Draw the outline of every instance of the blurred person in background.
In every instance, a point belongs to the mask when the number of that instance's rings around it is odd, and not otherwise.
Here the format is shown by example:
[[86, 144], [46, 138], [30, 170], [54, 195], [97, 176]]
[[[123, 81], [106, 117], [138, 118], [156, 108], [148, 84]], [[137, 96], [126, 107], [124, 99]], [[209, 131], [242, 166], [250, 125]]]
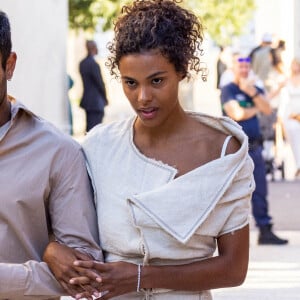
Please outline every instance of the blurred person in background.
[[[68, 93], [67, 98], [67, 109], [69, 125], [69, 131], [70, 135], [73, 135], [73, 119], [72, 106], [70, 98]], [[73, 78], [68, 74], [67, 73], [67, 78], [68, 92], [69, 94], [69, 90], [73, 87], [74, 83]]]
[[86, 41], [87, 57], [82, 60], [79, 65], [79, 69], [81, 76], [83, 84], [83, 95], [80, 103], [80, 107], [84, 109], [86, 113], [86, 132], [87, 132], [96, 125], [102, 123], [104, 116], [105, 111], [105, 107], [108, 103], [106, 94], [106, 90], [101, 71], [99, 64], [96, 62], [95, 57], [98, 53], [98, 50], [96, 42], [92, 40]]
[[280, 39], [279, 39], [277, 43], [276, 47], [272, 48], [272, 51], [275, 53], [271, 55], [274, 55], [277, 67], [280, 71], [280, 73], [285, 73], [285, 68], [283, 58], [283, 53], [286, 49], [286, 43], [284, 40]]
[[272, 109], [272, 113], [268, 115], [259, 112], [259, 120], [262, 137], [263, 141], [264, 151], [264, 159], [268, 162], [267, 167], [268, 171], [272, 172], [274, 157], [276, 160], [277, 144], [279, 136], [282, 140], [282, 132], [281, 123], [278, 119], [278, 109], [282, 100], [282, 88], [285, 86], [287, 77], [286, 76], [285, 70], [279, 49], [279, 47], [270, 49], [272, 66], [265, 82], [266, 95]]
[[220, 89], [220, 80], [222, 75], [227, 68], [227, 66], [225, 62], [224, 55], [224, 48], [223, 46], [219, 46], [220, 51], [217, 60], [216, 70], [217, 72], [217, 77], [216, 88], [219, 89]]
[[268, 33], [264, 33], [266, 34], [263, 34], [261, 44], [255, 48], [250, 52], [249, 56], [251, 59], [251, 63], [252, 69], [254, 72], [264, 84], [265, 86], [265, 83], [272, 68], [272, 63], [271, 50], [273, 39], [272, 34]]
[[282, 121], [286, 138], [290, 145], [295, 159], [296, 166], [296, 170], [295, 177], [300, 179], [300, 58], [294, 58], [291, 63], [290, 68], [290, 74], [286, 82], [285, 89], [284, 99], [279, 109], [278, 114]]
[[256, 80], [250, 75], [251, 71], [251, 61], [250, 57], [240, 57], [234, 56], [233, 65], [234, 78], [232, 82], [224, 86], [221, 90], [221, 100], [223, 113], [239, 123], [249, 138], [249, 153], [254, 163], [254, 177], [256, 185], [255, 189], [252, 195], [252, 212], [257, 226], [259, 230], [258, 244], [265, 245], [269, 244], [276, 245], [288, 244], [288, 241], [280, 238], [272, 232], [272, 228], [271, 217], [269, 213], [267, 197], [267, 184], [265, 163], [262, 154], [262, 140], [258, 117], [258, 113], [270, 115], [272, 111], [271, 107], [265, 96], [264, 90], [255, 84]]

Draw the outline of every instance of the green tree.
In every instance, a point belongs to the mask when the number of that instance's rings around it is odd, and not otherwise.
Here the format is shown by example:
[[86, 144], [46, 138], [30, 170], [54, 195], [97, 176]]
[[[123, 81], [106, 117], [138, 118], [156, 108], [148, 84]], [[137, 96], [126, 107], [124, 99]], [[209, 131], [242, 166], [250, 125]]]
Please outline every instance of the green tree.
[[[204, 24], [206, 31], [217, 44], [226, 45], [230, 44], [233, 37], [241, 35], [247, 24], [253, 15], [255, 8], [255, 0], [183, 0], [182, 6], [190, 9], [197, 14]], [[75, 30], [80, 29], [93, 32], [99, 23], [99, 17], [104, 20], [102, 27], [104, 31], [112, 28], [114, 19], [120, 12], [121, 7], [125, 4], [130, 2], [133, 0], [69, 0], [69, 20], [70, 28]]]
[[94, 32], [97, 28], [98, 23], [99, 25], [99, 18], [103, 19], [102, 29], [105, 31], [112, 28], [113, 24], [113, 19], [120, 13], [121, 7], [125, 4], [130, 2], [132, 0], [69, 0], [69, 27], [72, 29], [77, 30], [81, 29], [87, 31]]

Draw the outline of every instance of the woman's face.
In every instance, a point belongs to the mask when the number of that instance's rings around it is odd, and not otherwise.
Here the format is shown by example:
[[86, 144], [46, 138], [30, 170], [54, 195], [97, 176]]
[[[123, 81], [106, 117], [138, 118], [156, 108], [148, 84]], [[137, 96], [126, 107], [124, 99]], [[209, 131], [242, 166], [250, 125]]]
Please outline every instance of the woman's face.
[[183, 77], [180, 73], [176, 72], [174, 65], [158, 51], [150, 51], [146, 52], [126, 55], [122, 57], [119, 63], [119, 69], [121, 76], [122, 84], [124, 92], [134, 110], [138, 116], [138, 122], [142, 122], [143, 125], [149, 127], [157, 127], [167, 121], [170, 117], [179, 112], [181, 108], [178, 99], [178, 86]]

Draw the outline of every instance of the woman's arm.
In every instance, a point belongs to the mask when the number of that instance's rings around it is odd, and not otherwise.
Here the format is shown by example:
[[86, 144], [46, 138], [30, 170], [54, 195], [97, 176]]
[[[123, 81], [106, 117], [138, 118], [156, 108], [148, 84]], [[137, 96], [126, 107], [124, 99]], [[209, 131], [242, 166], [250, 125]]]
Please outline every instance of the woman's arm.
[[195, 263], [179, 266], [159, 267], [151, 266], [143, 268], [142, 272], [143, 274], [141, 282], [141, 286], [144, 288], [149, 288], [153, 287], [160, 288], [165, 288], [181, 290], [191, 290], [196, 291], [235, 286], [242, 284], [245, 278], [248, 269], [249, 247], [249, 226], [247, 226], [235, 232], [226, 234], [218, 238], [218, 255], [214, 257]]
[[[218, 254], [211, 258], [189, 264], [172, 266], [152, 266], [150, 265], [141, 267], [140, 288], [160, 288], [176, 290], [199, 291], [218, 288], [236, 286], [242, 284], [246, 276], [248, 266], [249, 252], [249, 227], [248, 225], [241, 229], [218, 237]], [[76, 261], [75, 265], [85, 268], [84, 277], [78, 277], [71, 280], [71, 284], [87, 284], [90, 280], [94, 280], [99, 283], [97, 290], [105, 294], [101, 299], [108, 299], [137, 290], [138, 278], [138, 266], [127, 262], [101, 263], [93, 261]], [[76, 299], [86, 296], [86, 293], [76, 295]]]

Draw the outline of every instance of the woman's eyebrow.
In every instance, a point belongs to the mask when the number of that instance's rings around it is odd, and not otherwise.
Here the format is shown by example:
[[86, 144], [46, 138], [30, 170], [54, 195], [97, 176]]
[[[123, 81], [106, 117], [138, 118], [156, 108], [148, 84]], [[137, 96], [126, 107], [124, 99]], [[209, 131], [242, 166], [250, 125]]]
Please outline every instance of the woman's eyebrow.
[[151, 79], [150, 78], [165, 74], [166, 73], [168, 72], [166, 71], [160, 71], [156, 72], [148, 76], [147, 79]]

